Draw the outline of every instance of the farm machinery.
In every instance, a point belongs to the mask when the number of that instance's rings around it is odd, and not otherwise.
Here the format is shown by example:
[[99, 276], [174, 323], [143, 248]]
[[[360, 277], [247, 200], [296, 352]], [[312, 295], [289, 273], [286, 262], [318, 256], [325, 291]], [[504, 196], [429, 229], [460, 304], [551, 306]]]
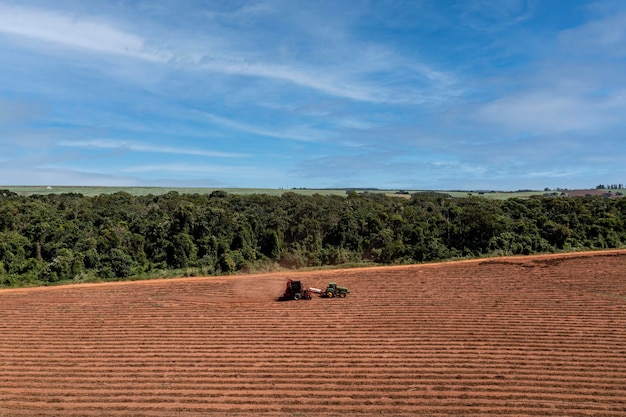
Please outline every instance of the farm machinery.
[[287, 282], [285, 290], [283, 295], [279, 299], [279, 301], [292, 300], [298, 300], [302, 299], [309, 300], [312, 298], [312, 293], [311, 289], [303, 287], [301, 281], [289, 279]]
[[320, 294], [322, 297], [331, 298], [336, 297], [345, 298], [349, 292], [348, 288], [341, 286], [337, 286], [336, 282], [330, 282], [325, 290]]
[[324, 292], [320, 289], [311, 287], [307, 288], [304, 287], [301, 281], [289, 279], [287, 282], [286, 287], [282, 296], [278, 298], [279, 301], [294, 300], [301, 300], [299, 299], [309, 300], [312, 298], [312, 294], [317, 294], [321, 297], [326, 298], [335, 298], [333, 297], [345, 298], [350, 291], [345, 287], [339, 286], [334, 282], [330, 282]]

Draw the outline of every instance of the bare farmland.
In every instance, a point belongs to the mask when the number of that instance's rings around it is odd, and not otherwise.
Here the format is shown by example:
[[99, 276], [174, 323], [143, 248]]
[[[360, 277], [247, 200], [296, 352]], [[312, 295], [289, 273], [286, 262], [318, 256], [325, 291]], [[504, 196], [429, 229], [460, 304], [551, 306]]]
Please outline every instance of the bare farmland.
[[[298, 273], [99, 284], [0, 291], [0, 416], [140, 416], [255, 415], [278, 416], [339, 415], [626, 416], [626, 250], [594, 253], [494, 259], [415, 266]], [[352, 293], [345, 299], [275, 302], [287, 278], [299, 278], [307, 285], [323, 288], [329, 280], [349, 287]]]

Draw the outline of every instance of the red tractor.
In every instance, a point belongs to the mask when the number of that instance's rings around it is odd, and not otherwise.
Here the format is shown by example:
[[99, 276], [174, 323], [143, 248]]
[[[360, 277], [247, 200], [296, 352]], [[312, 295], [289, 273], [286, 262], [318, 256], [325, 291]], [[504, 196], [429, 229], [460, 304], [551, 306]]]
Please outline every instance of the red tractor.
[[312, 298], [310, 289], [303, 287], [301, 281], [297, 280], [293, 280], [289, 279], [287, 282], [286, 288], [283, 295], [279, 299], [279, 301], [294, 300], [301, 300], [299, 299], [309, 300]]

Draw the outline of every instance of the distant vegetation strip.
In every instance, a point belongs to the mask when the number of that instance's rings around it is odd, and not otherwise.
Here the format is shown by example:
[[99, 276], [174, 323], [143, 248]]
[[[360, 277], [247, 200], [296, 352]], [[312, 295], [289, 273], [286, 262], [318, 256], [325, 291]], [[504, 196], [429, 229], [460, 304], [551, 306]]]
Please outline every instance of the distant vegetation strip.
[[445, 193], [453, 197], [465, 197], [477, 195], [487, 198], [503, 199], [516, 197], [523, 198], [545, 194], [545, 191], [531, 190], [505, 191], [470, 191], [458, 190], [448, 191], [414, 190], [385, 189], [371, 188], [326, 188], [322, 189], [308, 188], [294, 188], [290, 189], [280, 188], [275, 189], [269, 188], [221, 188], [199, 187], [149, 187], [129, 186], [125, 187], [105, 186], [0, 186], [0, 189], [4, 189], [22, 196], [77, 193], [87, 197], [92, 197], [104, 194], [113, 194], [119, 192], [124, 192], [134, 196], [161, 195], [171, 192], [176, 192], [180, 194], [210, 194], [216, 191], [222, 191], [232, 194], [242, 195], [261, 194], [279, 196], [288, 192], [304, 195], [331, 195], [346, 196], [352, 192], [384, 194], [392, 196], [409, 196], [415, 193], [431, 193], [436, 192]]
[[314, 268], [345, 265], [384, 265], [429, 262], [450, 259], [618, 248], [626, 246], [626, 200], [597, 197], [544, 197], [489, 199], [474, 195], [454, 198], [448, 193], [413, 193], [400, 198], [391, 197], [382, 192], [351, 192], [340, 195], [305, 194], [284, 190], [279, 196], [262, 193], [236, 194], [218, 190], [207, 193], [182, 193], [171, 191], [161, 194], [102, 193], [90, 197], [76, 192], [23, 195], [9, 190], [0, 190], [0, 286], [11, 287], [64, 283], [190, 275], [215, 275], [286, 268]]

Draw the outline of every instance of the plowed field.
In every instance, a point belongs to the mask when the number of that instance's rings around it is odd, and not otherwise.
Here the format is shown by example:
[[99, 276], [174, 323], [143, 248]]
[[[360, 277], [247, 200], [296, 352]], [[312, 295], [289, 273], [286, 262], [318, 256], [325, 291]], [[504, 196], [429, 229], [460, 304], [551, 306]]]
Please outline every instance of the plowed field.
[[[626, 250], [553, 256], [504, 258], [416, 266], [98, 284], [0, 291], [0, 416], [229, 416], [254, 415], [279, 416], [339, 415], [502, 416], [626, 416]], [[300, 278], [306, 285], [324, 288], [329, 280], [349, 287], [352, 293], [345, 299], [276, 302], [288, 277]]]

